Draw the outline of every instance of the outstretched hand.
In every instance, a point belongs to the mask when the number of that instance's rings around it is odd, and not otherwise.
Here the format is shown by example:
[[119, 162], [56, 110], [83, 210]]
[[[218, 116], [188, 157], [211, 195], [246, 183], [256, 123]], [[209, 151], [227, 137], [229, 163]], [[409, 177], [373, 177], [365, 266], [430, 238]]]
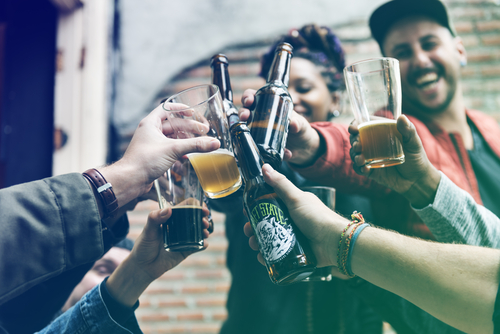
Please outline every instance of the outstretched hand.
[[[337, 265], [336, 258], [337, 244], [341, 231], [349, 222], [331, 210], [325, 205], [313, 194], [299, 189], [283, 175], [276, 171], [269, 165], [266, 164], [263, 167], [263, 173], [265, 181], [274, 188], [275, 192], [284, 202], [287, 207], [291, 217], [296, 225], [308, 240], [316, 257], [318, 267]], [[255, 250], [258, 250], [258, 246], [257, 241], [250, 223], [247, 223], [244, 227], [244, 232], [249, 238], [250, 247]], [[260, 263], [265, 264], [260, 252], [258, 256]]]
[[365, 159], [362, 153], [362, 147], [359, 138], [359, 133], [356, 122], [352, 123], [349, 127], [351, 147], [350, 152], [354, 170], [359, 174], [364, 175], [385, 186], [403, 195], [416, 207], [423, 207], [429, 204], [433, 201], [440, 179], [440, 175], [437, 169], [432, 165], [428, 159], [414, 125], [410, 122], [406, 116], [402, 115], [397, 119], [397, 128], [402, 136], [402, 144], [405, 156], [405, 163], [396, 166], [381, 168], [369, 168], [365, 163]]
[[[166, 137], [173, 132], [170, 124], [166, 121], [168, 112], [160, 105], [141, 121], [122, 159], [114, 165], [128, 165], [130, 170], [134, 174], [127, 177], [133, 177], [139, 180], [143, 183], [144, 187], [139, 196], [144, 194], [151, 189], [152, 182], [163, 174], [171, 167], [174, 162], [187, 153], [198, 152], [207, 152], [215, 150], [220, 146], [219, 140], [207, 136], [185, 139], [175, 139]], [[183, 126], [189, 127], [191, 125], [187, 122], [177, 124], [180, 128], [176, 131], [181, 131]], [[204, 132], [208, 132], [208, 125], [199, 122], [196, 127], [205, 127]]]

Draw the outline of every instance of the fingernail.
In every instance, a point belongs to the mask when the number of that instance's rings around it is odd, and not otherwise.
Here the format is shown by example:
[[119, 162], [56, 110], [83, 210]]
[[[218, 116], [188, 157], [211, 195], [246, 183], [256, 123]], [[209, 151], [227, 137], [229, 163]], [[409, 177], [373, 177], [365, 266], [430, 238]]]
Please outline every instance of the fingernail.
[[244, 107], [245, 105], [246, 107], [246, 103], [248, 99], [248, 97], [245, 97], [246, 98], [243, 98], [242, 102]]
[[167, 216], [169, 211], [169, 208], [165, 208], [160, 211], [160, 216], [163, 217]]

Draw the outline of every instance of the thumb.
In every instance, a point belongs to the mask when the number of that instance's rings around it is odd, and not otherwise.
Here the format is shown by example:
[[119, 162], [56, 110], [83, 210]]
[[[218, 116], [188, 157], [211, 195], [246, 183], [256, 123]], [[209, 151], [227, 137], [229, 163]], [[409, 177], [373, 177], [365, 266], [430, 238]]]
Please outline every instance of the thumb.
[[264, 164], [263, 168], [262, 168], [264, 179], [269, 185], [273, 187], [277, 195], [284, 201], [286, 206], [289, 207], [293, 206], [295, 202], [299, 200], [303, 191], [299, 189], [290, 181], [283, 175], [276, 171], [268, 164]]
[[414, 126], [405, 115], [401, 115], [397, 121], [397, 130], [401, 133], [402, 137], [402, 143], [405, 153], [418, 153], [423, 150], [423, 146]]
[[214, 151], [220, 147], [220, 142], [215, 138], [204, 136], [202, 137], [191, 138], [185, 139], [177, 139], [173, 142], [173, 146], [174, 152], [177, 158], [181, 157], [186, 154], [190, 153], [201, 152], [199, 153]]
[[146, 240], [154, 240], [157, 238], [159, 229], [161, 224], [165, 223], [171, 215], [172, 211], [170, 207], [159, 210], [155, 210], [149, 213], [148, 217], [147, 222], [142, 232], [142, 238]]

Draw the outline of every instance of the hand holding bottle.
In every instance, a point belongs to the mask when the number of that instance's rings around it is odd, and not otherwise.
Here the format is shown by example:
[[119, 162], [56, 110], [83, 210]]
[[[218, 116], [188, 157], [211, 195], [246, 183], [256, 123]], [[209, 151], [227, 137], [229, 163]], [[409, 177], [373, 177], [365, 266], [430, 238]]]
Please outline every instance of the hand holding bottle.
[[[332, 211], [315, 196], [311, 193], [303, 192], [281, 174], [273, 169], [271, 166], [266, 164], [262, 168], [264, 179], [268, 185], [273, 187], [275, 192], [283, 201], [287, 207], [291, 217], [296, 225], [308, 240], [316, 257], [318, 267], [331, 266], [337, 266], [337, 259], [336, 257], [339, 237], [342, 231], [349, 221]], [[250, 238], [249, 243], [252, 249], [259, 250], [251, 223], [247, 223], [244, 228], [245, 234]], [[258, 257], [261, 263], [264, 263], [260, 253]]]
[[[305, 118], [294, 111], [292, 111], [290, 118], [289, 129], [285, 152], [284, 155], [284, 160], [296, 165], [305, 166], [314, 162], [315, 158], [322, 154], [320, 145], [321, 143], [320, 137], [317, 131], [313, 129], [309, 123]], [[246, 89], [242, 96], [242, 101], [243, 107], [239, 110], [241, 121], [248, 121], [251, 116], [250, 110], [254, 108], [255, 95], [256, 91], [252, 89]]]

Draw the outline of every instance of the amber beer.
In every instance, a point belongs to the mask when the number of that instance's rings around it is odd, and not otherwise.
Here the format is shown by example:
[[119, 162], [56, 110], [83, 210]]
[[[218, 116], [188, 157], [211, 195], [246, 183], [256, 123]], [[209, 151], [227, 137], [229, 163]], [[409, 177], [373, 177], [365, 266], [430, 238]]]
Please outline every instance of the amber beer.
[[202, 207], [195, 205], [181, 205], [172, 207], [172, 213], [170, 218], [163, 224], [164, 242], [165, 249], [168, 251], [189, 251], [202, 249], [204, 247], [204, 243], [202, 227]]
[[362, 152], [365, 158], [365, 163], [371, 168], [381, 168], [400, 164], [404, 162], [404, 154], [401, 143], [402, 139], [401, 135], [397, 129], [397, 125], [396, 120], [386, 119], [388, 120], [376, 120], [365, 122], [358, 126], [361, 145], [362, 145]]
[[231, 133], [236, 156], [238, 159], [245, 184], [243, 199], [245, 210], [253, 228], [270, 277], [273, 283], [280, 285], [285, 285], [301, 281], [313, 273], [316, 264], [316, 260], [306, 239], [295, 225], [285, 205], [270, 186], [263, 180], [262, 170], [263, 160], [247, 126], [241, 122], [231, 126]]
[[288, 132], [290, 114], [293, 109], [293, 103], [287, 88], [289, 81], [289, 71], [293, 48], [289, 43], [281, 43], [276, 47], [275, 56], [268, 75], [267, 83], [256, 92], [255, 97], [255, 106], [249, 126], [251, 134], [265, 162], [270, 164], [276, 169], [280, 167], [283, 158]]
[[209, 198], [217, 198], [224, 197], [238, 190], [241, 185], [241, 178], [233, 153], [225, 149], [220, 149], [207, 153], [192, 153], [187, 155], [197, 175], [202, 188]]

